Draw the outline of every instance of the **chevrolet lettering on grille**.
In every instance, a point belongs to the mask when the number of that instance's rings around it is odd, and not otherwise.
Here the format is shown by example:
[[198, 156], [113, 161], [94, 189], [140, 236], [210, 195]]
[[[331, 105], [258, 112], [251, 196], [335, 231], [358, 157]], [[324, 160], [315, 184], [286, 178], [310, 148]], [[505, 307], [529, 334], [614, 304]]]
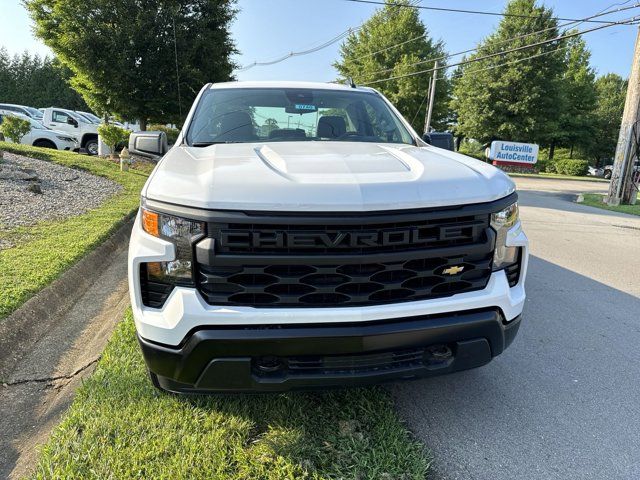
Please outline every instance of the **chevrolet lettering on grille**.
[[445, 240], [465, 239], [472, 235], [471, 228], [457, 225], [449, 226], [424, 226], [376, 230], [316, 232], [310, 231], [280, 231], [220, 230], [219, 241], [221, 246], [231, 248], [341, 248], [395, 246], [421, 244]]

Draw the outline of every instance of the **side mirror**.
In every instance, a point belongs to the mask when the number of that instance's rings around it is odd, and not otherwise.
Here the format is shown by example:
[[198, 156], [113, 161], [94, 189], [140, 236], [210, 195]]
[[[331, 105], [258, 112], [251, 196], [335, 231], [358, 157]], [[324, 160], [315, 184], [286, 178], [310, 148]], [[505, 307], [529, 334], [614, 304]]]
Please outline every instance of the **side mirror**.
[[78, 122], [74, 119], [70, 117], [68, 117], [67, 120], [67, 124], [73, 125], [73, 126], [77, 128], [78, 126]]
[[431, 135], [428, 133], [424, 133], [422, 137], [422, 140], [428, 144], [430, 145], [432, 144]]
[[129, 144], [128, 148], [131, 153], [150, 158], [155, 158], [163, 156], [168, 150], [168, 143], [166, 133], [159, 131], [142, 131], [131, 133], [129, 137]]

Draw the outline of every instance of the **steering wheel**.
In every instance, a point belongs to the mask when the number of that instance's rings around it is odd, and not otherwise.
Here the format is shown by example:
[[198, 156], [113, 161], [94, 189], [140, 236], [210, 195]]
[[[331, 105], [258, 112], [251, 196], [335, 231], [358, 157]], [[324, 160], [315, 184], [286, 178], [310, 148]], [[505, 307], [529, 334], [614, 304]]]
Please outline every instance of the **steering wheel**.
[[335, 138], [335, 140], [340, 140], [345, 139], [351, 137], [358, 137], [362, 136], [357, 132], [354, 132], [353, 131], [349, 132], [346, 132], [343, 134]]

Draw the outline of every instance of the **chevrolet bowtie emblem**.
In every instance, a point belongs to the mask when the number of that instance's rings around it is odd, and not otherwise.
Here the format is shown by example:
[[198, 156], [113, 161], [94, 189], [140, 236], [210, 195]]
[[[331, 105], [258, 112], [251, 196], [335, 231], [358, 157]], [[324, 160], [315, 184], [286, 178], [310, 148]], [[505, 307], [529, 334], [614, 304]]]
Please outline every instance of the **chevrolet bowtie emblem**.
[[455, 275], [462, 272], [464, 270], [464, 266], [452, 266], [445, 269], [444, 269], [442, 273], [448, 275]]

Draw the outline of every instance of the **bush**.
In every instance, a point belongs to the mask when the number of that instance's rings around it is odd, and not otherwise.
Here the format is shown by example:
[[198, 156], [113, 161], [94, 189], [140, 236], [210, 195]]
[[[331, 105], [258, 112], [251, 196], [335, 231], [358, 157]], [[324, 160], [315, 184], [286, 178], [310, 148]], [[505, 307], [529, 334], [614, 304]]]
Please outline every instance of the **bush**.
[[153, 124], [149, 125], [148, 129], [154, 131], [160, 131], [164, 132], [167, 136], [167, 140], [169, 145], [173, 145], [177, 139], [180, 131], [178, 129], [169, 127], [159, 124]]
[[19, 117], [12, 115], [6, 115], [0, 127], [0, 131], [6, 139], [10, 139], [14, 143], [20, 143], [21, 139], [31, 131], [31, 125], [29, 121], [21, 119]]
[[128, 143], [130, 132], [127, 130], [113, 124], [102, 124], [98, 126], [98, 132], [103, 141], [109, 148], [112, 155], [115, 155], [117, 145], [121, 143]]
[[585, 160], [562, 159], [555, 162], [555, 169], [557, 173], [566, 175], [577, 176], [583, 176], [587, 175], [589, 163]]

